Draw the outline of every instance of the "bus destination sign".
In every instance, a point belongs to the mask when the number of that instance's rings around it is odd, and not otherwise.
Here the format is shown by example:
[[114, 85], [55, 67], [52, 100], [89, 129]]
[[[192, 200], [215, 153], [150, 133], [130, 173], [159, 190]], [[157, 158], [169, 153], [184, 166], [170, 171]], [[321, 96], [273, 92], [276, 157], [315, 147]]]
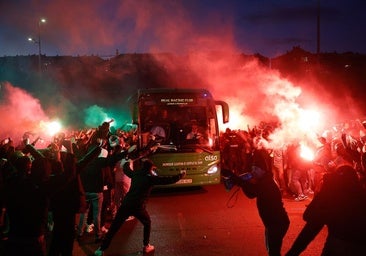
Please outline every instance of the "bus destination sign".
[[192, 98], [161, 98], [160, 101], [162, 104], [171, 105], [186, 105], [194, 103], [196, 101]]

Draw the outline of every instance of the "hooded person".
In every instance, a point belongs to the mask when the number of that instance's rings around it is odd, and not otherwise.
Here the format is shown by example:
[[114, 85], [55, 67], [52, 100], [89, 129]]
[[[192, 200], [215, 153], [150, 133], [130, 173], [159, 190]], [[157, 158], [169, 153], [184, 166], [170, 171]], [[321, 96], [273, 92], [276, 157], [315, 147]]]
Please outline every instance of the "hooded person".
[[283, 239], [289, 227], [290, 221], [283, 204], [281, 192], [273, 178], [270, 155], [266, 149], [262, 148], [260, 149], [254, 149], [251, 156], [251, 162], [249, 171], [239, 176], [227, 170], [223, 170], [223, 174], [227, 177], [235, 184], [242, 188], [242, 190], [247, 197], [252, 199], [256, 198], [256, 202], [259, 215], [265, 227], [265, 243], [269, 256], [280, 256]]
[[147, 158], [142, 158], [140, 161], [140, 168], [134, 171], [131, 167], [135, 161], [131, 163], [130, 160], [123, 160], [123, 170], [127, 176], [131, 178], [131, 186], [128, 192], [124, 198], [121, 205], [118, 209], [115, 217], [112, 222], [108, 232], [103, 239], [100, 247], [96, 250], [94, 255], [103, 255], [105, 250], [108, 248], [114, 236], [126, 220], [131, 216], [133, 216], [143, 224], [143, 252], [146, 253], [154, 251], [154, 246], [150, 245], [151, 219], [146, 207], [149, 196], [154, 185], [162, 185], [173, 184], [185, 176], [185, 172], [170, 176], [160, 176], [154, 175], [152, 171], [154, 167], [153, 162]]
[[342, 165], [333, 172], [325, 174], [323, 183], [318, 193], [316, 193], [313, 199], [307, 207], [302, 217], [306, 223], [289, 250], [285, 256], [296, 256], [301, 254], [326, 225], [328, 233], [321, 255], [341, 256], [346, 255], [356, 256], [361, 255], [366, 255], [366, 238], [365, 234], [366, 226], [366, 191], [358, 177], [356, 170], [352, 167], [348, 165]]

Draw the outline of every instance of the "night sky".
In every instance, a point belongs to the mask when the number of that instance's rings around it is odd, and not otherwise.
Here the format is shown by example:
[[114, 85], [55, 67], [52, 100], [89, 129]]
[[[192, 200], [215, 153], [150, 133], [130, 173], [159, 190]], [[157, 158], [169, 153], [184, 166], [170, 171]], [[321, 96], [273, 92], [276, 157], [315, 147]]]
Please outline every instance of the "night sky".
[[[226, 101], [230, 106], [230, 127], [236, 129], [246, 129], [247, 125], [256, 125], [268, 116], [277, 118], [282, 124], [282, 129], [278, 131], [276, 138], [283, 139], [314, 136], [313, 131], [320, 131], [344, 119], [364, 115], [364, 111], [358, 112], [356, 101], [347, 83], [335, 85], [331, 78], [323, 85], [313, 76], [308, 74], [297, 81], [290, 81], [280, 75], [277, 70], [264, 67], [253, 61], [238, 66], [235, 53], [254, 54], [258, 53], [270, 58], [280, 56], [298, 46], [311, 53], [317, 53], [317, 14], [320, 9], [320, 53], [342, 53], [349, 52], [366, 54], [365, 14], [366, 0], [275, 0], [123, 0], [14, 0], [10, 1], [0, 0], [0, 56], [38, 55], [38, 44], [27, 41], [29, 36], [37, 39], [40, 28], [42, 55], [53, 56], [114, 56], [118, 53], [149, 53], [160, 66], [164, 68], [171, 79], [180, 77], [176, 71], [183, 68], [200, 79], [201, 83], [188, 86], [204, 87], [212, 92], [216, 99]], [[38, 84], [17, 83], [16, 79], [0, 82], [1, 101], [0, 112], [9, 113], [15, 111], [16, 115], [6, 115], [0, 125], [0, 136], [13, 134], [15, 127], [19, 128], [18, 135], [42, 122], [63, 117], [74, 117], [75, 113], [86, 114], [79, 120], [89, 127], [88, 116], [99, 117], [92, 126], [98, 125], [108, 115], [121, 107], [121, 100], [115, 92], [112, 96], [116, 105], [112, 107], [96, 103], [96, 99], [105, 96], [108, 91], [103, 83], [72, 83], [72, 91], [61, 91], [63, 87], [68, 86], [76, 69], [59, 75], [52, 83], [44, 81]], [[93, 74], [94, 80], [118, 77], [123, 81], [136, 73], [128, 69], [116, 75], [103, 67]], [[188, 56], [183, 64], [169, 60], [161, 53], [171, 53], [181, 56]], [[123, 118], [119, 111], [115, 123], [130, 122], [129, 117]], [[320, 118], [303, 119], [315, 110]], [[81, 100], [88, 97], [88, 101], [71, 99], [69, 95], [77, 95]], [[170, 83], [183, 87], [181, 79]], [[41, 18], [47, 19], [46, 23], [38, 24]], [[345, 117], [345, 109], [350, 113]], [[46, 102], [55, 104], [50, 106]]]
[[78, 1], [64, 0], [16, 0], [8, 1], [2, 0], [0, 4], [0, 56], [9, 56], [38, 54], [38, 44], [27, 41], [28, 36], [38, 38], [38, 22], [41, 17], [47, 19], [46, 23], [40, 25], [42, 53], [49, 56], [62, 55], [91, 55], [108, 56], [117, 53], [126, 53], [167, 52], [178, 53], [213, 50], [224, 50], [251, 54], [258, 53], [268, 57], [274, 57], [285, 53], [297, 45], [314, 54], [317, 50], [317, 20], [318, 6], [320, 2], [320, 52], [350, 52], [366, 54], [366, 36], [364, 32], [366, 21], [364, 13], [366, 9], [366, 1], [360, 0], [238, 0], [153, 0], [82, 0]]

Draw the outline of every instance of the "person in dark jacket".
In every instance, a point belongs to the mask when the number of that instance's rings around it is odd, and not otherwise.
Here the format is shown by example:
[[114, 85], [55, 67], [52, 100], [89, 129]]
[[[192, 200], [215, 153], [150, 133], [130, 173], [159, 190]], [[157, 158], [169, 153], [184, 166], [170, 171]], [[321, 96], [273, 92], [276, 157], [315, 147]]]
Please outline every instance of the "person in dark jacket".
[[273, 256], [280, 256], [283, 239], [289, 227], [290, 221], [283, 204], [281, 192], [273, 178], [271, 164], [271, 160], [268, 152], [264, 149], [255, 149], [252, 154], [251, 159], [251, 171], [239, 176], [228, 170], [223, 170], [223, 175], [229, 177], [233, 182], [235, 184], [242, 188], [242, 190], [247, 197], [252, 198], [256, 198], [257, 208], [261, 219], [265, 227], [265, 239], [268, 255]]
[[84, 156], [79, 160], [77, 160], [70, 147], [69, 147], [67, 152], [62, 152], [61, 156], [62, 160], [63, 170], [60, 174], [55, 173], [51, 176], [52, 186], [60, 188], [52, 196], [50, 202], [51, 205], [50, 210], [52, 213], [54, 225], [48, 255], [51, 256], [55, 255], [72, 256], [75, 236], [75, 226], [76, 214], [82, 212], [86, 209], [85, 193], [82, 186], [80, 178], [80, 172], [82, 172], [86, 165], [100, 154], [101, 149], [97, 146], [95, 146]]
[[[46, 255], [46, 238], [45, 240], [47, 218], [49, 203], [49, 196], [54, 189], [49, 184], [49, 174], [51, 170], [49, 161], [29, 144], [25, 146], [25, 151], [13, 161], [14, 172], [9, 176], [5, 182], [4, 193], [4, 203], [9, 219], [10, 227], [7, 240], [5, 246], [5, 255], [13, 256], [22, 255], [29, 255], [42, 256]], [[31, 153], [33, 160], [26, 154]]]
[[322, 186], [319, 192], [315, 196], [304, 212], [303, 217], [306, 223], [290, 249], [285, 256], [296, 256], [303, 252], [309, 244], [323, 228], [326, 224], [328, 228], [328, 235], [322, 251], [322, 256], [353, 256], [366, 255], [366, 238], [365, 234], [366, 226], [366, 190], [364, 189], [355, 169], [347, 164], [339, 167], [332, 173], [325, 174]]
[[144, 226], [143, 233], [143, 251], [146, 253], [154, 250], [154, 246], [150, 245], [151, 220], [146, 208], [147, 201], [154, 185], [161, 185], [172, 184], [178, 181], [185, 176], [185, 173], [169, 176], [157, 176], [152, 174], [153, 164], [151, 160], [144, 158], [141, 164], [142, 165], [141, 169], [134, 171], [130, 168], [130, 160], [123, 164], [123, 169], [126, 175], [131, 178], [131, 186], [116, 214], [106, 235], [103, 239], [100, 247], [95, 251], [95, 255], [103, 255], [103, 253], [109, 246], [114, 236], [129, 216], [133, 216], [139, 220]]
[[[81, 180], [85, 191], [87, 202], [91, 205], [93, 220], [95, 231], [95, 241], [99, 243], [102, 236], [101, 225], [101, 217], [103, 201], [103, 195], [104, 185], [107, 183], [112, 183], [112, 177], [110, 171], [110, 166], [115, 165], [117, 161], [123, 157], [123, 155], [115, 156], [108, 156], [108, 152], [106, 149], [102, 148], [99, 156], [91, 161], [84, 169], [80, 174]], [[80, 214], [79, 222], [78, 227], [78, 238], [81, 238], [84, 232], [87, 222], [87, 217], [89, 213], [89, 206], [85, 213]]]

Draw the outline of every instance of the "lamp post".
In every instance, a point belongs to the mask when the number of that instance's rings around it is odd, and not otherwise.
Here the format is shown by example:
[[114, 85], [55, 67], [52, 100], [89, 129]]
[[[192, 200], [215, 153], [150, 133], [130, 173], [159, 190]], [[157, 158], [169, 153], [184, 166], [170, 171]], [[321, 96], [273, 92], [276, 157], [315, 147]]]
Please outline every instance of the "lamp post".
[[42, 55], [41, 48], [41, 25], [42, 23], [46, 23], [46, 19], [42, 18], [38, 20], [38, 40], [34, 40], [34, 39], [30, 37], [27, 39], [31, 42], [38, 44], [38, 64], [39, 72], [41, 72], [41, 53]]
[[320, 50], [320, 0], [318, 0], [317, 7], [317, 54], [319, 58]]

